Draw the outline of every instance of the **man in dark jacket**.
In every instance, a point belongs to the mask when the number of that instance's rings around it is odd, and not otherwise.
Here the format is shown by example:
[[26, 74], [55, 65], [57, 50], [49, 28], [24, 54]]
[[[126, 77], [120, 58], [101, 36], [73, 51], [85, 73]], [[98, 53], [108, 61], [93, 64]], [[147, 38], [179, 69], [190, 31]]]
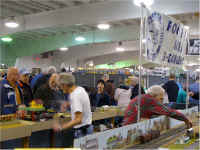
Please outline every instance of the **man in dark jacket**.
[[0, 114], [2, 115], [16, 113], [17, 111], [17, 107], [22, 104], [24, 104], [22, 93], [19, 84], [17, 82], [19, 78], [19, 73], [17, 68], [12, 67], [8, 69], [7, 79], [2, 80], [0, 83]]
[[105, 82], [103, 80], [99, 80], [97, 83], [97, 90], [96, 92], [91, 94], [90, 96], [91, 100], [91, 105], [94, 107], [100, 107], [106, 105], [110, 105], [110, 98], [108, 94], [106, 93], [104, 87], [105, 89]]
[[164, 88], [166, 93], [167, 93], [169, 102], [176, 102], [177, 96], [178, 96], [179, 88], [175, 80], [175, 75], [174, 74], [170, 74], [169, 79], [169, 81], [165, 83], [162, 87]]
[[31, 88], [29, 84], [29, 76], [30, 72], [26, 69], [21, 69], [20, 71], [20, 75], [19, 86], [20, 86], [22, 90], [23, 100], [24, 98], [24, 102], [27, 106], [33, 99], [33, 96]]
[[[136, 76], [130, 78], [131, 84], [131, 93], [132, 91], [131, 99], [132, 99], [139, 95], [139, 82], [138, 77], [134, 77]], [[142, 86], [141, 87], [141, 94], [145, 94], [145, 92]]]
[[[104, 88], [105, 88], [105, 84], [104, 80], [99, 80], [97, 83], [97, 92], [96, 90], [94, 94], [93, 92], [90, 96], [91, 104], [92, 107], [101, 107], [105, 105], [110, 105], [110, 98], [108, 94], [107, 93]], [[108, 119], [104, 119], [102, 120], [98, 120], [92, 123], [96, 126], [94, 127], [101, 125], [99, 124], [104, 124], [108, 126], [110, 129], [110, 125], [111, 121]]]
[[42, 74], [37, 80], [35, 83], [35, 84], [32, 89], [33, 93], [34, 95], [38, 89], [47, 84], [48, 84], [48, 81], [51, 75], [52, 74]]
[[42, 102], [47, 109], [51, 108], [57, 103], [55, 102], [59, 100], [63, 100], [65, 99], [64, 94], [60, 91], [59, 90], [57, 86], [58, 84], [58, 78], [59, 78], [58, 74], [52, 74], [50, 78], [47, 83], [43, 85], [37, 89], [34, 95], [34, 99], [37, 101], [38, 101]]
[[48, 69], [47, 73], [43, 73], [39, 74], [33, 78], [31, 85], [31, 86], [33, 93], [34, 95], [36, 91], [36, 90], [42, 86], [46, 85], [47, 83], [48, 85], [48, 81], [52, 74], [56, 73], [56, 68], [54, 66], [50, 66]]

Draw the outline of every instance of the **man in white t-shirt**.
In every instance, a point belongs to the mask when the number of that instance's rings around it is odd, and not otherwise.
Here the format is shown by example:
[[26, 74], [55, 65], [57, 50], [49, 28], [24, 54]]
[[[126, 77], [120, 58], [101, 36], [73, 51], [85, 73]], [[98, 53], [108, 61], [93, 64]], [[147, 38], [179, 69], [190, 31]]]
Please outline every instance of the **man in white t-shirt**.
[[70, 99], [71, 114], [72, 120], [63, 124], [57, 124], [59, 123], [54, 124], [53, 129], [56, 131], [60, 131], [63, 129], [68, 129], [73, 127], [75, 132], [74, 133], [74, 137], [77, 138], [84, 136], [93, 132], [92, 119], [92, 114], [91, 110], [89, 97], [87, 93], [84, 88], [80, 87], [75, 85], [75, 79], [73, 75], [68, 73], [61, 73], [59, 78], [59, 82], [60, 86], [64, 93], [66, 93], [70, 94]]

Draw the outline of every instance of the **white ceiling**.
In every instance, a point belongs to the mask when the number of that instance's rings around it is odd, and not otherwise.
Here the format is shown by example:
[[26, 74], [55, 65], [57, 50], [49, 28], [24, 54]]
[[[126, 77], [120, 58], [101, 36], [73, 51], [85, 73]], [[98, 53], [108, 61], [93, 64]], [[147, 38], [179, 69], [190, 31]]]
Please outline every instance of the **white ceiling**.
[[[65, 34], [75, 32], [87, 32], [96, 30], [96, 24], [103, 22], [110, 23], [113, 28], [118, 27], [129, 27], [131, 26], [139, 28], [139, 23], [140, 9], [134, 5], [133, 6], [132, 0], [0, 0], [0, 8], [2, 8], [0, 12], [0, 36], [10, 34], [15, 38], [23, 40], [26, 39], [32, 39], [43, 38], [61, 33]], [[196, 37], [200, 36], [199, 25], [199, 19], [200, 15], [199, 10], [199, 0], [154, 0], [155, 4], [151, 8], [168, 15], [171, 15], [190, 27], [191, 31], [191, 36]], [[103, 61], [103, 55], [108, 55], [114, 53], [117, 43], [104, 43], [98, 44], [77, 46], [70, 48], [69, 51], [64, 54], [60, 52], [55, 53], [62, 61], [66, 60], [70, 63], [77, 63], [71, 59], [85, 59], [89, 58], [94, 60], [96, 56], [102, 56], [102, 63]], [[4, 20], [10, 16], [16, 16], [16, 20], [22, 25], [17, 29], [9, 29], [3, 26]], [[123, 44], [127, 51], [135, 51], [139, 49], [137, 41], [125, 41]], [[197, 61], [197, 57], [190, 57], [189, 61]]]
[[[57, 27], [41, 29], [33, 30], [32, 31], [28, 31], [13, 33], [11, 36], [15, 39], [23, 40], [26, 39], [45, 38], [50, 36], [54, 36], [59, 34], [78, 33], [89, 32], [97, 30], [96, 24], [91, 24], [89, 25], [76, 25], [69, 27]], [[170, 15], [180, 21], [184, 24], [190, 26], [190, 35], [193, 37], [197, 37], [200, 35], [199, 24], [199, 18], [198, 13], [188, 13], [188, 14]], [[136, 29], [140, 26], [140, 20], [138, 19], [125, 19], [127, 20], [122, 20], [116, 21], [106, 22], [110, 24], [112, 28], [125, 27], [132, 27]]]
[[[133, 4], [133, 0], [1, 0], [0, 3], [2, 10], [0, 14], [1, 18], [0, 23], [0, 35], [4, 35], [19, 32], [49, 28], [57, 28], [65, 28], [70, 27], [77, 24], [88, 25], [95, 25], [102, 22], [115, 22], [139, 18], [140, 14], [140, 9]], [[152, 7], [152, 9], [170, 15], [185, 14], [197, 12], [199, 11], [199, 0], [155, 0], [155, 3]], [[17, 16], [16, 18], [21, 24], [20, 28], [16, 29], [9, 29], [3, 26], [3, 21], [9, 16]]]

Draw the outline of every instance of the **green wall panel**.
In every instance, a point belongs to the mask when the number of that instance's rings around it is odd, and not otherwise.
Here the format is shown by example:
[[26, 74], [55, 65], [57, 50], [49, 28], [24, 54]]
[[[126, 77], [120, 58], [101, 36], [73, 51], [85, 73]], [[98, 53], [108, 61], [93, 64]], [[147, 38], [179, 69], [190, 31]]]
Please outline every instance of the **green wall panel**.
[[[24, 40], [14, 39], [13, 42], [7, 44], [3, 44], [5, 48], [4, 49], [6, 52], [4, 57], [7, 61], [6, 62], [12, 65], [15, 61], [17, 57], [27, 56], [31, 56], [31, 55], [49, 51], [57, 49], [64, 46], [68, 46], [69, 47], [84, 44], [97, 43], [114, 41], [127, 40], [134, 40], [138, 39], [139, 35], [139, 32], [135, 33], [133, 32], [136, 31], [140, 31], [138, 30], [133, 30], [133, 27], [123, 28], [125, 27], [121, 27], [119, 28], [115, 28], [105, 31], [96, 30], [96, 31], [81, 33], [77, 33], [59, 34], [55, 36], [51, 36], [44, 38], [40, 38], [33, 40], [29, 40], [31, 39]], [[87, 39], [83, 42], [79, 42], [75, 41], [75, 37], [79, 36], [79, 35], [83, 36]]]

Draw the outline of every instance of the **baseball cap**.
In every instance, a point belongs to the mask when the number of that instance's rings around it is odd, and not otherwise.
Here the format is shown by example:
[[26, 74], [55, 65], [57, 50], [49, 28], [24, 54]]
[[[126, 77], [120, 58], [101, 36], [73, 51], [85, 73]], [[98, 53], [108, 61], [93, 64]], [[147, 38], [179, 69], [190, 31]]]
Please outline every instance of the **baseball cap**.
[[30, 74], [30, 70], [29, 72], [28, 70], [24, 68], [25, 69], [21, 69], [19, 73], [20, 73], [20, 75]]

